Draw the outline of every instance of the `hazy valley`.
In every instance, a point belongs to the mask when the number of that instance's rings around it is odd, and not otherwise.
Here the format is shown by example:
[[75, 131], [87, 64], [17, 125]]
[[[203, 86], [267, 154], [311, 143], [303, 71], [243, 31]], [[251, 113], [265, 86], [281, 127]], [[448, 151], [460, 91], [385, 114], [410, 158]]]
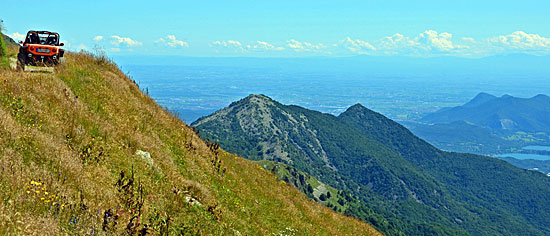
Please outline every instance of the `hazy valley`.
[[550, 235], [550, 16], [550, 2], [534, 0], [513, 1], [353, 1], [183, 1], [165, 0], [75, 1], [0, 2], [0, 235], [109, 235], [142, 236], [152, 235], [379, 236], [437, 236]]

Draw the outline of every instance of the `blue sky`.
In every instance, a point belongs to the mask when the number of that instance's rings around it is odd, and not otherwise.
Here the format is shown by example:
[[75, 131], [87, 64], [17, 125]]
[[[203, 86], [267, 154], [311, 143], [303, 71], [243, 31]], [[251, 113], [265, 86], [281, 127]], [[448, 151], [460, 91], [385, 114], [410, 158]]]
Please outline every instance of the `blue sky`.
[[59, 32], [69, 48], [73, 50], [85, 49], [90, 50], [95, 46], [103, 48], [111, 55], [157, 55], [208, 56], [241, 56], [274, 57], [378, 55], [395, 55], [425, 57], [445, 55], [469, 57], [479, 57], [515, 53], [526, 53], [538, 55], [550, 55], [550, 2], [541, 0], [507, 1], [473, 1], [469, 0], [457, 1], [311, 1], [307, 0], [297, 1], [207, 1], [118, 1], [114, 0], [78, 1], [52, 1], [32, 2], [32, 9], [43, 9], [56, 15], [50, 16], [37, 11], [30, 14], [29, 8], [13, 2], [3, 4], [0, 14], [6, 28], [5, 33], [18, 39], [30, 29], [45, 29]]

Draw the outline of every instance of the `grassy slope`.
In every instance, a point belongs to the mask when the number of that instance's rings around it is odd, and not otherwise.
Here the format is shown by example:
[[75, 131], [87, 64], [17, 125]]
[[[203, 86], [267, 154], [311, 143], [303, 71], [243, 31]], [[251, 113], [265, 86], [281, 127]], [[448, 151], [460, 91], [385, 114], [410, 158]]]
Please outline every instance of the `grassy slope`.
[[0, 21], [0, 68], [8, 68], [9, 64], [8, 57], [8, 50], [7, 45], [5, 41], [6, 38], [2, 32], [2, 25]]
[[[309, 200], [294, 188], [278, 180], [276, 176], [249, 161], [215, 148], [211, 148], [186, 125], [142, 93], [136, 85], [108, 61], [95, 58], [91, 55], [66, 53], [67, 63], [57, 68], [55, 74], [35, 74], [0, 70], [0, 234], [59, 234], [63, 231], [76, 234], [138, 232], [147, 227], [149, 233], [235, 235], [264, 235], [277, 234], [316, 235], [350, 235], [377, 234], [373, 228], [359, 221], [338, 214]], [[136, 154], [137, 149], [151, 153], [154, 164], [150, 166]], [[190, 197], [198, 199], [202, 206], [196, 206], [185, 201]]]

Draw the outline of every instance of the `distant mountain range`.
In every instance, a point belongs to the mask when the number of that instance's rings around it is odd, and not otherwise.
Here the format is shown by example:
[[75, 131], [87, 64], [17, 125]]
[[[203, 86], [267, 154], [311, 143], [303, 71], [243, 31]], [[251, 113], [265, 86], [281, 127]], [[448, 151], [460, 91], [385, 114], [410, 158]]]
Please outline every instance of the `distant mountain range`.
[[354, 195], [363, 203], [360, 207], [346, 208], [345, 213], [367, 221], [387, 235], [546, 235], [550, 230], [550, 179], [541, 173], [520, 169], [497, 159], [475, 155], [445, 152], [434, 147], [414, 135], [403, 126], [358, 104], [351, 107], [338, 116], [322, 113], [291, 105], [283, 105], [263, 95], [251, 95], [209, 116], [201, 118], [191, 125], [199, 130], [201, 136], [220, 143], [224, 149], [254, 160], [269, 160], [283, 162], [313, 176], [323, 182]]
[[497, 130], [499, 129], [504, 130], [532, 132], [550, 132], [550, 97], [540, 94], [529, 99], [513, 97], [509, 95], [498, 97], [485, 93], [480, 93], [473, 99], [462, 106], [441, 109], [441, 110], [423, 117], [420, 121], [428, 123], [449, 123], [457, 121], [466, 121], [481, 127], [485, 127]]
[[[519, 98], [506, 95], [498, 97], [485, 93], [480, 93], [464, 105], [450, 108], [444, 108], [434, 113], [428, 114], [417, 122], [403, 122], [414, 134], [441, 149], [452, 151], [494, 155], [504, 153], [512, 153], [547, 154], [541, 151], [524, 150], [523, 147], [533, 145], [541, 145], [546, 146], [550, 145], [550, 97], [540, 94], [530, 98]], [[550, 161], [538, 160], [522, 160], [509, 157], [498, 157], [518, 167], [528, 169], [535, 169], [545, 173], [550, 173]]]
[[[530, 98], [519, 98], [506, 95], [499, 97], [486, 93], [481, 92], [470, 101], [461, 106], [444, 108], [434, 113], [428, 114], [417, 122], [405, 121], [401, 123], [415, 134], [435, 146], [444, 150], [480, 154], [487, 154], [495, 156], [512, 164], [517, 167], [532, 170], [537, 170], [550, 175], [550, 160], [517, 159], [512, 157], [506, 157], [494, 154], [511, 153], [550, 155], [550, 152], [538, 150], [524, 150], [524, 146], [541, 145], [546, 146], [550, 145], [550, 97], [540, 94]], [[424, 123], [429, 121], [431, 124]]]

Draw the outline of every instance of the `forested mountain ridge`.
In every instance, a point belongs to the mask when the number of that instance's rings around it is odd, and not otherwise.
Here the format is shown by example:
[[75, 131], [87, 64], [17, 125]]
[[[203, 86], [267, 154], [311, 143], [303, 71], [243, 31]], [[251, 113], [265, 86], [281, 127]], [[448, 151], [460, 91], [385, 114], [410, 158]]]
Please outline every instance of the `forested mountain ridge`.
[[[320, 180], [341, 190], [350, 191], [363, 202], [363, 206], [384, 217], [389, 223], [378, 228], [388, 234], [395, 235], [403, 233], [409, 235], [459, 235], [470, 234], [474, 235], [519, 234], [543, 235], [550, 230], [549, 212], [550, 202], [546, 197], [550, 192], [549, 178], [541, 174], [516, 168], [502, 161], [482, 156], [444, 152], [419, 139], [402, 126], [358, 104], [353, 106], [337, 117], [295, 106], [283, 105], [262, 95], [251, 95], [209, 116], [198, 120], [191, 125], [200, 130], [201, 136], [219, 142], [222, 147], [254, 160], [264, 159], [282, 161], [312, 175]], [[376, 225], [376, 217], [349, 211], [357, 216]]]
[[493, 129], [532, 132], [549, 132], [550, 128], [550, 97], [542, 94], [537, 95], [531, 98], [519, 98], [508, 95], [497, 97], [484, 93], [480, 93], [473, 99], [464, 105], [451, 108], [445, 108], [439, 111], [427, 115], [421, 119], [422, 122], [433, 123], [448, 123], [456, 121], [467, 121], [482, 127], [487, 127]]

